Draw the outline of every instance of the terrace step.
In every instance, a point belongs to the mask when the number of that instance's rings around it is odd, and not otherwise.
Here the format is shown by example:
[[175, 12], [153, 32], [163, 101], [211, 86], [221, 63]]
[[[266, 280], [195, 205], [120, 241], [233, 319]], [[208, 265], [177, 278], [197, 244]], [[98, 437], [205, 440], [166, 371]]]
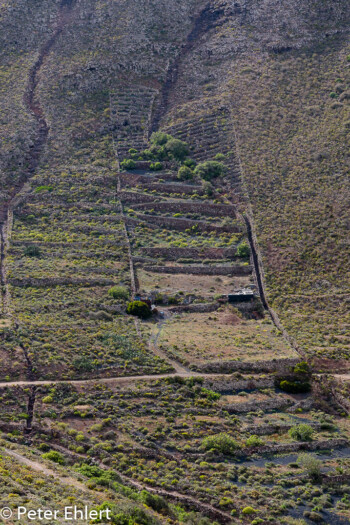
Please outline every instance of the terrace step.
[[239, 276], [250, 275], [252, 272], [252, 266], [242, 266], [238, 265], [230, 266], [193, 266], [187, 265], [185, 266], [144, 266], [143, 270], [155, 273], [176, 274], [210, 275], [226, 275]]
[[236, 210], [234, 206], [219, 204], [210, 204], [202, 202], [166, 201], [168, 202], [159, 202], [152, 204], [137, 204], [134, 209], [149, 209], [157, 211], [175, 212], [192, 213], [196, 213], [204, 215], [219, 217], [229, 217], [236, 218]]
[[208, 259], [231, 258], [235, 257], [237, 247], [229, 248], [207, 248], [203, 249], [193, 248], [164, 247], [144, 247], [139, 250], [143, 253], [152, 257], [160, 257], [170, 261], [171, 260], [176, 260], [180, 258], [199, 258]]
[[[137, 214], [135, 219], [141, 222], [146, 222], [160, 225], [167, 228], [183, 231], [187, 229], [194, 229], [195, 231], [223, 233], [239, 233], [243, 231], [243, 227], [239, 226], [225, 225], [219, 225], [208, 223], [202, 220], [194, 220], [183, 218], [177, 218], [162, 216]], [[126, 217], [127, 222], [132, 218]]]

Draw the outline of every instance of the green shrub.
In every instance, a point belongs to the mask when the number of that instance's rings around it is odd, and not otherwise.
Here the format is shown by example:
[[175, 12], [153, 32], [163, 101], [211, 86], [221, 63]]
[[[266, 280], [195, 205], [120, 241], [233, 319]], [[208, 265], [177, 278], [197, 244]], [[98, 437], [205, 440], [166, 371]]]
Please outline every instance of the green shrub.
[[215, 161], [207, 161], [197, 165], [194, 171], [195, 174], [204, 180], [209, 181], [220, 176], [222, 176], [225, 170], [225, 166], [221, 162]]
[[136, 168], [136, 163], [134, 160], [130, 159], [124, 159], [120, 164], [121, 168], [124, 169], [128, 170], [132, 170]]
[[257, 511], [253, 508], [250, 506], [245, 507], [242, 511], [243, 516], [244, 515], [248, 515], [255, 514]]
[[181, 166], [178, 171], [177, 178], [181, 180], [189, 180], [193, 179], [194, 174], [193, 172], [189, 167], [185, 166]]
[[212, 401], [215, 401], [220, 399], [221, 398], [221, 394], [206, 388], [202, 388], [201, 391], [201, 395], [205, 396], [208, 399]]
[[291, 393], [304, 393], [310, 391], [311, 386], [309, 382], [293, 381], [285, 379], [281, 380], [279, 385], [280, 389], [286, 392]]
[[157, 512], [163, 513], [169, 510], [169, 506], [166, 500], [162, 497], [155, 494], [152, 494], [145, 490], [142, 490], [139, 496], [140, 501]]
[[155, 304], [158, 305], [162, 305], [164, 301], [164, 296], [160, 293], [158, 293], [155, 298], [154, 301]]
[[53, 187], [52, 185], [41, 185], [34, 189], [35, 193], [40, 193], [46, 191], [52, 192], [54, 188]]
[[46, 459], [50, 460], [61, 465], [63, 465], [65, 464], [65, 460], [63, 456], [63, 455], [56, 451], [52, 450], [48, 452], [43, 454], [42, 455], [43, 458]]
[[192, 170], [194, 169], [196, 165], [196, 161], [193, 159], [185, 159], [183, 163], [183, 165], [192, 169]]
[[246, 441], [246, 446], [251, 447], [255, 447], [260, 446], [264, 444], [264, 442], [261, 438], [256, 435], [251, 435]]
[[95, 367], [92, 361], [86, 357], [82, 356], [77, 358], [73, 361], [73, 367], [77, 370], [83, 372], [88, 372], [92, 371]]
[[288, 431], [291, 438], [300, 441], [311, 441], [314, 432], [313, 428], [309, 425], [305, 424], [301, 424], [294, 426]]
[[177, 160], [182, 161], [188, 155], [189, 151], [188, 144], [178, 139], [172, 138], [171, 139], [167, 141], [164, 147], [166, 152]]
[[127, 289], [125, 287], [121, 286], [115, 286], [111, 288], [110, 288], [108, 292], [108, 295], [112, 297], [114, 299], [118, 299], [127, 300], [129, 297], [129, 293]]
[[207, 197], [211, 197], [214, 193], [214, 189], [212, 185], [209, 181], [205, 181], [202, 186], [203, 187], [203, 191], [204, 193]]
[[29, 246], [25, 247], [24, 252], [24, 256], [29, 257], [39, 257], [41, 256], [41, 252], [38, 246], [32, 245], [33, 246]]
[[303, 361], [299, 363], [294, 367], [294, 373], [299, 374], [308, 374], [310, 373], [310, 369], [308, 363], [304, 361]]
[[129, 315], [132, 315], [145, 319], [149, 318], [151, 315], [151, 311], [149, 307], [145, 302], [136, 300], [136, 301], [129, 302], [129, 303], [126, 310]]
[[303, 453], [298, 456], [297, 463], [301, 465], [301, 466], [305, 468], [308, 474], [313, 480], [317, 480], [320, 479], [321, 475], [321, 465], [322, 465], [321, 461], [314, 457], [313, 455], [305, 453]]
[[150, 140], [152, 144], [160, 146], [164, 145], [171, 139], [172, 139], [171, 135], [158, 131], [159, 132], [156, 132], [152, 133]]
[[219, 161], [224, 161], [226, 159], [226, 155], [225, 155], [222, 153], [217, 153], [214, 158], [214, 160]]
[[202, 442], [202, 447], [206, 450], [214, 450], [221, 453], [229, 455], [233, 454], [239, 446], [238, 444], [232, 437], [225, 433], [221, 433], [214, 436], [209, 436], [205, 438]]
[[237, 248], [236, 253], [237, 256], [243, 258], [248, 258], [250, 255], [250, 247], [248, 243], [246, 242], [241, 242]]
[[[112, 525], [158, 525], [159, 521], [148, 514], [145, 510], [128, 503], [118, 503], [118, 505], [112, 503], [110, 501], [104, 502], [101, 505], [94, 508], [98, 512], [102, 510], [110, 509], [111, 511], [109, 515], [111, 519], [107, 522]], [[97, 519], [93, 523], [101, 523], [101, 520]]]
[[158, 171], [162, 170], [163, 167], [161, 162], [155, 162], [150, 165], [150, 169], [153, 171]]

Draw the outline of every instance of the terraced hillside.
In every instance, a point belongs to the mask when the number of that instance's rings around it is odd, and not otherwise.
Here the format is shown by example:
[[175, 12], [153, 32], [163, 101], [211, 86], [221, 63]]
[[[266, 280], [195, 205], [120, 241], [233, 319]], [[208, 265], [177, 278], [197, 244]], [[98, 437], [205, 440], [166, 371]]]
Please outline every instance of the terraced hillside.
[[1, 289], [0, 408], [2, 503], [16, 514], [19, 506], [65, 509], [70, 503], [100, 511], [111, 509], [111, 518], [97, 522], [122, 524], [195, 523], [350, 524], [349, 415], [348, 149], [349, 113], [349, 14], [345, 0], [333, 2], [218, 1], [124, 2], [85, 0], [7, 0], [0, 5], [1, 116], [0, 269]]

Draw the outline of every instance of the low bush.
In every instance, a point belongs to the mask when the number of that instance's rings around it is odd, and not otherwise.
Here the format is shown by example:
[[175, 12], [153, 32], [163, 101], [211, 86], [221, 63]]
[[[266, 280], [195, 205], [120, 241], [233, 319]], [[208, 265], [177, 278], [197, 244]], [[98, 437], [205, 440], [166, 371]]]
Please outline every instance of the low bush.
[[205, 438], [202, 442], [202, 447], [206, 450], [213, 450], [219, 452], [223, 454], [231, 455], [235, 453], [235, 452], [239, 446], [238, 444], [232, 437], [225, 433], [221, 433], [214, 436], [209, 436]]
[[43, 458], [46, 459], [50, 460], [61, 465], [63, 465], [65, 464], [65, 460], [63, 456], [63, 455], [56, 451], [52, 450], [48, 452], [43, 454], [42, 455]]
[[150, 140], [152, 144], [156, 145], [161, 146], [165, 144], [171, 139], [172, 139], [171, 135], [158, 131], [159, 132], [156, 132], [152, 133]]
[[245, 443], [247, 447], [254, 447], [261, 446], [265, 443], [264, 442], [261, 438], [256, 435], [251, 435], [246, 441]]
[[301, 466], [305, 468], [308, 474], [313, 480], [317, 480], [320, 479], [321, 475], [321, 461], [316, 458], [312, 455], [311, 454], [303, 453], [298, 456], [297, 463], [301, 465]]
[[310, 391], [311, 386], [309, 382], [293, 381], [285, 379], [280, 381], [279, 385], [280, 389], [286, 392], [291, 393], [304, 393]]
[[196, 161], [193, 159], [185, 159], [183, 163], [184, 166], [188, 167], [193, 170], [194, 169], [196, 165]]
[[236, 255], [239, 257], [244, 258], [248, 258], [250, 255], [250, 247], [248, 243], [246, 242], [242, 242], [237, 248]]
[[145, 302], [136, 300], [136, 301], [129, 302], [129, 303], [126, 310], [129, 315], [133, 315], [139, 317], [143, 319], [147, 319], [148, 318], [152, 315], [149, 307]]
[[171, 138], [166, 143], [164, 147], [166, 152], [171, 156], [177, 160], [180, 161], [184, 160], [186, 156], [187, 156], [189, 152], [189, 148], [187, 144], [179, 139]]
[[35, 193], [39, 193], [47, 191], [52, 192], [53, 190], [53, 186], [49, 185], [41, 185], [34, 189]]
[[299, 374], [309, 374], [310, 372], [310, 368], [307, 362], [305, 361], [303, 361], [299, 363], [294, 367], [294, 373]]
[[221, 162], [215, 161], [207, 161], [197, 165], [194, 171], [195, 174], [204, 180], [209, 181], [220, 176], [222, 176], [225, 170], [225, 166]]
[[39, 257], [41, 256], [41, 252], [38, 246], [37, 246], [31, 245], [33, 246], [27, 246], [24, 250], [24, 256], [29, 257]]
[[141, 492], [139, 497], [140, 501], [157, 512], [163, 513], [168, 511], [169, 510], [169, 506], [166, 500], [162, 497], [155, 494], [152, 494], [145, 490], [141, 491]]
[[129, 293], [127, 289], [125, 287], [121, 286], [115, 286], [111, 288], [110, 288], [108, 292], [108, 295], [115, 299], [127, 300], [129, 297]]
[[163, 167], [161, 162], [154, 162], [156, 163], [151, 163], [150, 168], [153, 171], [158, 171], [162, 170], [162, 166]]
[[128, 170], [132, 170], [136, 168], [136, 163], [134, 160], [130, 159], [124, 159], [120, 164], [121, 168], [124, 169]]
[[189, 167], [185, 166], [181, 166], [178, 171], [177, 178], [181, 180], [192, 180], [194, 175], [192, 170]]
[[293, 427], [289, 430], [289, 434], [291, 438], [300, 441], [311, 441], [314, 432], [313, 428], [309, 425], [305, 424], [300, 424]]

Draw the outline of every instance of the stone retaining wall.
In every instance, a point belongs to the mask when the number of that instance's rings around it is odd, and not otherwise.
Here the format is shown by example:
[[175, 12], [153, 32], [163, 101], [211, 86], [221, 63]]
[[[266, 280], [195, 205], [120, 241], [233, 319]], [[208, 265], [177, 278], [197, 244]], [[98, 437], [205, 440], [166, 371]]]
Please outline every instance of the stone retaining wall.
[[190, 185], [171, 183], [148, 183], [146, 182], [143, 187], [151, 190], [155, 190], [162, 193], [187, 194], [192, 194], [196, 193], [199, 195], [203, 195], [203, 190], [201, 186], [195, 185]]
[[205, 275], [232, 275], [239, 276], [250, 275], [252, 271], [251, 266], [241, 266], [237, 265], [231, 266], [211, 266], [206, 266], [144, 266], [144, 270], [150, 272], [170, 274], [182, 274]]
[[293, 368], [300, 362], [300, 358], [285, 358], [287, 359], [282, 359], [267, 361], [246, 362], [238, 361], [217, 361], [200, 365], [196, 365], [195, 370], [202, 373], [231, 373], [235, 371], [246, 372], [253, 372], [260, 373], [265, 372], [269, 373], [276, 372], [282, 374], [290, 373]]
[[289, 398], [280, 398], [276, 397], [269, 400], [261, 401], [255, 401], [243, 403], [239, 403], [224, 405], [223, 407], [227, 412], [235, 414], [245, 413], [250, 412], [254, 412], [258, 410], [264, 410], [262, 411], [273, 410], [280, 410], [288, 407], [292, 405], [293, 401]]
[[40, 279], [36, 278], [18, 279], [14, 278], [10, 278], [9, 282], [12, 286], [23, 287], [35, 287], [37, 288], [59, 286], [73, 285], [86, 287], [101, 286], [111, 286], [115, 284], [115, 280], [105, 279], [97, 279], [65, 278], [44, 278]]
[[[250, 434], [259, 435], [283, 434], [289, 431], [294, 425], [292, 424], [285, 424], [281, 425], [275, 424], [266, 424], [264, 425], [251, 425], [243, 428], [242, 431]], [[310, 421], [308, 424], [317, 430], [321, 429], [320, 423]]]
[[[249, 447], [249, 455], [253, 454], [257, 454], [261, 455], [266, 454], [271, 454], [295, 452], [306, 450], [309, 451], [324, 450], [336, 448], [340, 448], [348, 446], [348, 441], [343, 438], [335, 438], [335, 439], [305, 442], [285, 443], [268, 446], [267, 445], [256, 447]], [[236, 452], [236, 455], [240, 457], [246, 457], [248, 451], [241, 450]]]
[[208, 312], [212, 312], [217, 310], [221, 305], [222, 304], [216, 303], [206, 303], [204, 304], [179, 305], [168, 308], [167, 307], [167, 311], [174, 312], [174, 313], [179, 312], [177, 313], [186, 312], [202, 312], [200, 313]]
[[212, 378], [205, 378], [203, 382], [203, 386], [219, 392], [235, 391], [244, 390], [254, 390], [260, 388], [273, 388], [275, 379], [273, 375], [268, 376], [252, 378], [245, 379], [247, 378], [238, 379], [233, 376], [230, 378], [217, 376]]
[[196, 213], [204, 215], [220, 217], [229, 217], [236, 218], [236, 213], [235, 208], [232, 206], [220, 204], [211, 204], [199, 202], [177, 202], [168, 201], [164, 202], [159, 202], [152, 204], [141, 204], [136, 207], [139, 209], [153, 209], [157, 211], [175, 212], [192, 213]]
[[203, 250], [195, 248], [159, 247], [147, 247], [141, 248], [141, 252], [152, 257], [160, 257], [164, 258], [168, 260], [176, 260], [179, 258], [204, 258], [210, 259], [231, 258], [235, 257], [236, 251], [236, 247], [232, 248], [207, 248]]
[[144, 203], [150, 203], [155, 201], [157, 197], [143, 193], [131, 192], [123, 191], [118, 194], [119, 199], [124, 203], [135, 203], [139, 204]]

